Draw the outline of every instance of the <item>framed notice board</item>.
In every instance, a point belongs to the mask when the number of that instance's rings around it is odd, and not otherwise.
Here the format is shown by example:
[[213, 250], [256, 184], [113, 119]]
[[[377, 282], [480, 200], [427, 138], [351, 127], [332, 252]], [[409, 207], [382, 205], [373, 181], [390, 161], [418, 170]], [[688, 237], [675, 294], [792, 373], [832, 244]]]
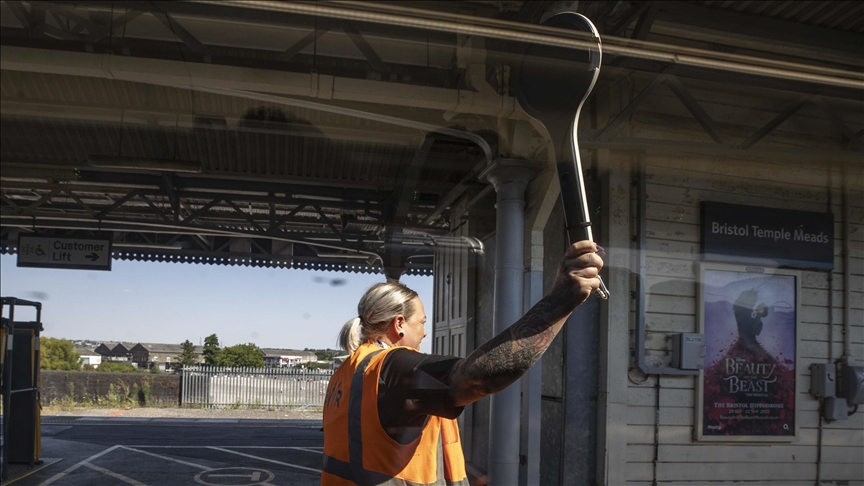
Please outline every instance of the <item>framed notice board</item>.
[[798, 271], [738, 265], [702, 263], [698, 265], [698, 304], [697, 317], [699, 332], [704, 335], [705, 347], [704, 367], [698, 381], [696, 407], [695, 439], [701, 441], [785, 442], [797, 441], [799, 432], [799, 413], [796, 393], [797, 355], [800, 337], [798, 330], [800, 275]]

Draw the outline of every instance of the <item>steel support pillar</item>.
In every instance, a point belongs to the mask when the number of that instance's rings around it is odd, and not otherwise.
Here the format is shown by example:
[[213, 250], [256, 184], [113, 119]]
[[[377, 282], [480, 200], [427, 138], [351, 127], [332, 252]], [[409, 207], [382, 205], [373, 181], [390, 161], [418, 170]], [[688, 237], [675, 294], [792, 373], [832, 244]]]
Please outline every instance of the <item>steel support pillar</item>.
[[[522, 316], [524, 265], [524, 226], [525, 190], [529, 181], [539, 172], [533, 163], [508, 159], [495, 159], [481, 175], [493, 184], [497, 193], [495, 277], [493, 328], [496, 335], [504, 331]], [[520, 384], [517, 382], [491, 397], [490, 442], [488, 465], [488, 485], [493, 486], [511, 485], [519, 479], [520, 421], [521, 408], [520, 397]]]
[[[540, 360], [520, 379], [521, 397], [521, 430], [520, 469], [519, 486], [540, 486], [540, 468], [542, 385], [542, 368]], [[541, 255], [539, 269], [531, 268], [524, 273], [524, 294], [523, 313], [527, 311], [543, 298], [543, 282], [542, 259]], [[542, 251], [542, 231], [532, 231], [533, 234], [539, 234], [540, 241], [538, 246], [536, 240], [531, 242], [532, 249], [539, 247]]]

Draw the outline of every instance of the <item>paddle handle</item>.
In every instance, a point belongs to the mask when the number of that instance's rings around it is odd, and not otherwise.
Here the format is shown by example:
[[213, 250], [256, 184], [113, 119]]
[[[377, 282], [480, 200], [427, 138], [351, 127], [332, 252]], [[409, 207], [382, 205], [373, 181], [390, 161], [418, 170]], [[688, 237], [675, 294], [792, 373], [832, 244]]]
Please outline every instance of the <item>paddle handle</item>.
[[[568, 141], [558, 158], [557, 169], [565, 220], [565, 224], [569, 245], [582, 240], [594, 241], [584, 182], [584, 178], [578, 146], [576, 139], [576, 124], [575, 119], [566, 137]], [[609, 292], [601, 278], [597, 294], [605, 300], [609, 298]]]

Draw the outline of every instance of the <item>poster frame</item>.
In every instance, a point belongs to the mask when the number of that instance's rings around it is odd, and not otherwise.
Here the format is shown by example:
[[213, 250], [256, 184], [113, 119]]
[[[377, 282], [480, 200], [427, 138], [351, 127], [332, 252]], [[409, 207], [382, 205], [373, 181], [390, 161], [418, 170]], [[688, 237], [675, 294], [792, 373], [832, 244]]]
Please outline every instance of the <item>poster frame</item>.
[[802, 272], [797, 270], [763, 266], [707, 262], [696, 262], [694, 269], [696, 273], [697, 310], [696, 321], [698, 332], [705, 335], [705, 321], [704, 317], [705, 301], [705, 272], [713, 270], [770, 275], [791, 276], [795, 278], [794, 291], [795, 295], [795, 388], [794, 393], [795, 403], [794, 434], [786, 436], [760, 436], [756, 435], [722, 436], [704, 435], [702, 426], [703, 422], [704, 378], [705, 368], [701, 369], [697, 380], [695, 406], [693, 439], [700, 442], [729, 443], [792, 443], [800, 440], [801, 386], [799, 382], [801, 360], [800, 355], [801, 336], [800, 313], [801, 284]]

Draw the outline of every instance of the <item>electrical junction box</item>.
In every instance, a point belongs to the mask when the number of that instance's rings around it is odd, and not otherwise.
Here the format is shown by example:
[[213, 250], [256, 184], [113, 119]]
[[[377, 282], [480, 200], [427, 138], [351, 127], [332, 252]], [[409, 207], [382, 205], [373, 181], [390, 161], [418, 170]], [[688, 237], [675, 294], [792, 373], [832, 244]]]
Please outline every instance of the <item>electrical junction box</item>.
[[817, 398], [836, 397], [836, 368], [835, 364], [825, 364], [813, 363], [810, 367], [811, 375], [810, 394]]
[[672, 367], [691, 370], [704, 369], [705, 348], [703, 335], [695, 333], [681, 333], [672, 335]]
[[864, 404], [864, 367], [860, 366], [844, 366], [841, 370], [841, 375], [838, 381], [839, 385], [838, 396], [844, 397], [848, 404], [857, 405]]
[[824, 419], [828, 421], [844, 420], [848, 420], [848, 406], [845, 398], [832, 397], [828, 397], [824, 399], [822, 410]]

